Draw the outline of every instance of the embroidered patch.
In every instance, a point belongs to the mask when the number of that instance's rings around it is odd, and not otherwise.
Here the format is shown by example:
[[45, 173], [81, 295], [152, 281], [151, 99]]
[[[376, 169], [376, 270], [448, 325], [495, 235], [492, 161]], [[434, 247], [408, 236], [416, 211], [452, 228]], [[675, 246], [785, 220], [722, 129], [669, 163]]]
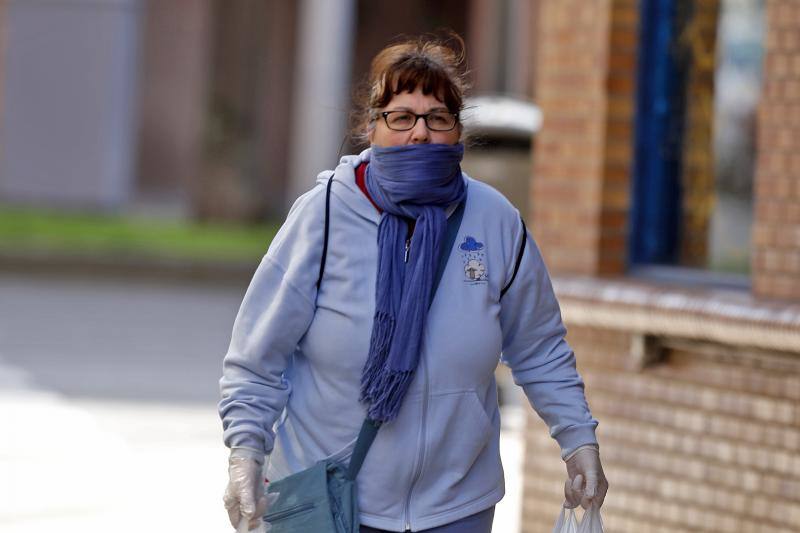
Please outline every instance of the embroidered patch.
[[465, 282], [474, 283], [487, 282], [488, 276], [485, 254], [485, 247], [484, 243], [477, 241], [473, 236], [466, 236], [463, 242], [458, 246], [461, 252], [464, 268]]

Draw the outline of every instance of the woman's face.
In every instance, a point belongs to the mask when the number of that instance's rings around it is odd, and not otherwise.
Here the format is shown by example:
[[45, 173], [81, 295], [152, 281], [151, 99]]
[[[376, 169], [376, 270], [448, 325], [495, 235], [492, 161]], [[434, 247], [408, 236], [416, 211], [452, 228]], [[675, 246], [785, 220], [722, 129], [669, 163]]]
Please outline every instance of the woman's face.
[[[382, 116], [378, 116], [369, 134], [370, 143], [379, 146], [396, 146], [414, 144], [434, 143], [439, 144], [455, 144], [459, 142], [461, 131], [461, 123], [449, 131], [432, 131], [427, 127], [424, 119], [419, 118], [412, 129], [405, 131], [396, 131], [389, 128]], [[419, 87], [413, 92], [403, 92], [395, 95], [383, 109], [378, 110], [379, 113], [385, 111], [408, 111], [418, 114], [425, 114], [435, 111], [449, 111], [444, 103], [431, 94], [425, 95]]]

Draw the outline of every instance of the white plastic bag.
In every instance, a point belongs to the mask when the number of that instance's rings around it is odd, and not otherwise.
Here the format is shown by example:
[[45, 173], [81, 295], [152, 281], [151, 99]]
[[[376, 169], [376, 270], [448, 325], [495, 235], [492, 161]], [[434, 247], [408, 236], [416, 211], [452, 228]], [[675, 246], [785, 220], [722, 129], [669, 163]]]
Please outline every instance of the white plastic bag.
[[553, 529], [553, 533], [578, 533], [578, 525], [574, 509], [568, 509], [562, 505], [561, 512], [557, 519]]
[[587, 510], [584, 513], [580, 523], [578, 523], [574, 509], [568, 508], [562, 505], [561, 511], [557, 519], [553, 529], [553, 533], [604, 533], [604, 530], [599, 508], [592, 506]]
[[585, 511], [578, 528], [578, 533], [603, 533], [604, 529], [602, 519], [600, 513], [600, 509], [592, 505], [589, 509]]

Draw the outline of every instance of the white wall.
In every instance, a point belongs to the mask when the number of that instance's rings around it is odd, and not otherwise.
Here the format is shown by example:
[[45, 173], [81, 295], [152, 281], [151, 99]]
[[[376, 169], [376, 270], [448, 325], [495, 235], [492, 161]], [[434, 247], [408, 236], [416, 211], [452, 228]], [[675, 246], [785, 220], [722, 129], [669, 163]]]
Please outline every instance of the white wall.
[[136, 90], [138, 83], [138, 49], [141, 2], [137, 0], [9, 0], [7, 5], [4, 86], [0, 92], [4, 98], [0, 129], [0, 201], [7, 203], [26, 203], [97, 208], [112, 208], [126, 202], [132, 191], [135, 142]]

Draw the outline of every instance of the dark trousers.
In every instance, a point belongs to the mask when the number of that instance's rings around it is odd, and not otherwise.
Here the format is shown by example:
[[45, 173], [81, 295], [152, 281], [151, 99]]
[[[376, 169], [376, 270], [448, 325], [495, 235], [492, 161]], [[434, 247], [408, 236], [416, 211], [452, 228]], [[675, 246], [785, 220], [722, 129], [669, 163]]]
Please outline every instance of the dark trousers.
[[[495, 508], [492, 507], [481, 512], [466, 517], [455, 522], [429, 529], [419, 530], [419, 533], [491, 533], [494, 512]], [[360, 527], [360, 533], [393, 533], [388, 531], [373, 528], [362, 525]]]

